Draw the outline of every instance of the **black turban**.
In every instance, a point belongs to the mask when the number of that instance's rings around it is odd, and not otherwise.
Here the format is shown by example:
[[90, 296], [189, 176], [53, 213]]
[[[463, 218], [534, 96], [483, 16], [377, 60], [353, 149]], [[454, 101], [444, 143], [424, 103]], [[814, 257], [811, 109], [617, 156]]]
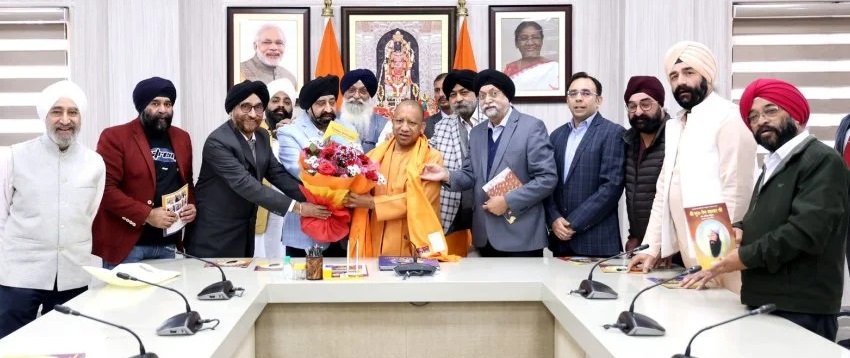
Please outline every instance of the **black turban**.
[[158, 77], [152, 77], [138, 82], [133, 92], [133, 101], [135, 107], [140, 114], [144, 109], [154, 98], [161, 96], [169, 98], [173, 104], [176, 100], [176, 89], [171, 81]]
[[342, 92], [346, 91], [352, 86], [360, 80], [366, 88], [370, 95], [370, 97], [374, 97], [377, 91], [378, 81], [374, 73], [368, 69], [356, 69], [346, 73], [342, 78], [340, 83]]
[[241, 83], [235, 85], [229, 90], [225, 100], [225, 109], [227, 113], [230, 113], [234, 108], [251, 95], [256, 93], [265, 108], [267, 106], [270, 97], [266, 85], [260, 81], [252, 81], [246, 80]]
[[323, 96], [332, 95], [336, 98], [339, 92], [339, 78], [334, 75], [325, 75], [327, 76], [318, 77], [308, 82], [301, 88], [298, 99], [299, 99], [299, 106], [304, 110], [308, 110], [315, 102], [319, 98]]
[[481, 87], [489, 84], [494, 86], [500, 90], [505, 94], [509, 101], [513, 101], [515, 94], [515, 86], [511, 78], [499, 71], [491, 69], [485, 69], [477, 74], [474, 83], [474, 90], [477, 96], [479, 94]]
[[468, 90], [475, 92], [477, 97], [477, 92], [474, 86], [474, 81], [477, 74], [471, 70], [464, 69], [460, 70], [453, 70], [443, 79], [442, 90], [446, 97], [448, 98], [456, 85], [460, 85]]

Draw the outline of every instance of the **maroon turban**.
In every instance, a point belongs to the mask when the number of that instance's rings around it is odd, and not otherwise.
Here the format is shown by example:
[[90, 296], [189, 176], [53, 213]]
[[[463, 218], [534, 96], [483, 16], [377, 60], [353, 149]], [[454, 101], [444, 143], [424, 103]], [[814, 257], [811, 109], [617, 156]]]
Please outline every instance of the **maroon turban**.
[[801, 92], [794, 86], [784, 81], [776, 79], [766, 79], [757, 79], [747, 86], [742, 95], [739, 105], [739, 110], [742, 118], [749, 128], [748, 116], [755, 98], [760, 97], [775, 104], [782, 109], [789, 113], [792, 118], [804, 127], [809, 119], [810, 109], [808, 102]]
[[630, 97], [636, 93], [645, 93], [659, 103], [662, 108], [664, 106], [665, 92], [662, 84], [656, 77], [648, 76], [634, 76], [630, 78], [625, 91], [624, 98], [626, 104], [628, 104]]

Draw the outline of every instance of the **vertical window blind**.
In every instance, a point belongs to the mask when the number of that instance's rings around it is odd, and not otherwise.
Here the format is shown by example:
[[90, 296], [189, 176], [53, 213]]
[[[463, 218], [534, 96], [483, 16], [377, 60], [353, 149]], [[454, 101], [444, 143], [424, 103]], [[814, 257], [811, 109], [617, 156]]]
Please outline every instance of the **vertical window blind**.
[[69, 78], [70, 74], [69, 61], [68, 8], [0, 8], [0, 146], [6, 146], [33, 138], [45, 132], [44, 118], [38, 118], [35, 107], [38, 96], [42, 89], [56, 81]]
[[755, 79], [764, 77], [781, 79], [796, 85], [806, 97], [811, 107], [811, 114], [808, 124], [809, 131], [820, 140], [831, 146], [840, 120], [850, 111], [850, 33], [850, 2], [833, 1], [825, 2], [812, 1], [780, 2], [753, 1], [733, 3], [732, 86], [732, 98], [737, 102], [746, 86]]

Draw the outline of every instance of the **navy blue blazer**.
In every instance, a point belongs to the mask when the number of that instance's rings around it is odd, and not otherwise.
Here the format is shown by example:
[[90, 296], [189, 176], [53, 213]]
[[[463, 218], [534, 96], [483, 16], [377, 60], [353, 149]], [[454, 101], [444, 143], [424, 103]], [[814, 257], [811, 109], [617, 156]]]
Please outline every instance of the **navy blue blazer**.
[[621, 251], [621, 242], [618, 215], [618, 202], [624, 189], [625, 148], [622, 139], [625, 128], [606, 119], [597, 113], [591, 123], [578, 147], [568, 173], [564, 173], [565, 150], [571, 130], [567, 124], [561, 126], [550, 135], [550, 140], [554, 148], [554, 154], [558, 175], [558, 181], [552, 196], [546, 200], [547, 225], [551, 226], [552, 221], [560, 217], [565, 218], [576, 232], [569, 241], [561, 241], [551, 234], [549, 248], [556, 253], [563, 250], [567, 245], [577, 254], [599, 256], [613, 256]]

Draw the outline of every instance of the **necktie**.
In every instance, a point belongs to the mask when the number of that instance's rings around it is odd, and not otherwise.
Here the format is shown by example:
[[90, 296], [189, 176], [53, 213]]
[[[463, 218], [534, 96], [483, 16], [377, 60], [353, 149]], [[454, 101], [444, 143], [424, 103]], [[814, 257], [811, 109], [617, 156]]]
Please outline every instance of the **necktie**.
[[464, 158], [467, 156], [468, 148], [468, 132], [464, 124], [462, 118], [458, 123], [458, 133], [460, 144], [462, 157]]
[[849, 168], [850, 166], [850, 145], [846, 145], [848, 144], [846, 142], [845, 145], [843, 153], [843, 158], [845, 162], [845, 164], [846, 162]]
[[250, 149], [251, 149], [253, 158], [256, 164], [256, 138], [253, 138], [248, 141], [248, 142]]

